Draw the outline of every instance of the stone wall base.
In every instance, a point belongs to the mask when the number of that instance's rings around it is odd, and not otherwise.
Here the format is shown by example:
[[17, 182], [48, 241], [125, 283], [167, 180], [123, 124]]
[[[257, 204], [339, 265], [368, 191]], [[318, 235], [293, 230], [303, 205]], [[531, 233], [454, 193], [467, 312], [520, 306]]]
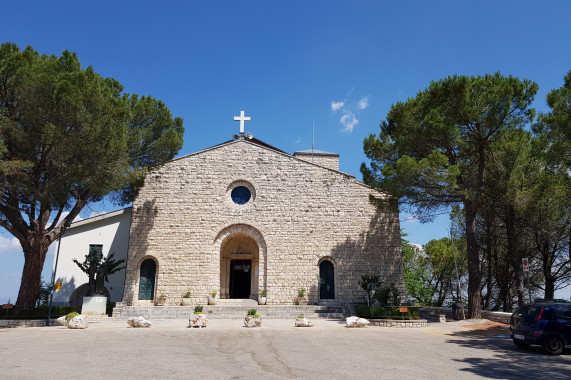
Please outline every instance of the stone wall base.
[[427, 320], [422, 319], [418, 320], [403, 320], [381, 319], [368, 319], [371, 326], [389, 327], [404, 328], [411, 328], [426, 327], [428, 323]]

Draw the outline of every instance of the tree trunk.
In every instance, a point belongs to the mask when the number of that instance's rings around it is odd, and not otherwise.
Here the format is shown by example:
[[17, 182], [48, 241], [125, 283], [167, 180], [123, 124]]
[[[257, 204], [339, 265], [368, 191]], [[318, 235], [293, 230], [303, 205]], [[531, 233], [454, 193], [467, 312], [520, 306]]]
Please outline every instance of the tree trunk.
[[492, 234], [490, 225], [487, 221], [486, 226], [486, 254], [487, 262], [486, 285], [486, 296], [485, 294], [483, 309], [489, 309], [491, 305], [492, 294], [493, 290], [494, 263], [494, 253], [493, 255], [494, 248], [492, 248]]
[[545, 277], [545, 286], [544, 299], [554, 299], [555, 282], [553, 278], [549, 277]]
[[41, 276], [49, 244], [46, 244], [41, 237], [37, 244], [29, 245], [23, 247], [25, 260], [20, 287], [16, 304], [20, 306], [34, 306], [40, 292], [41, 282]]
[[477, 206], [471, 201], [465, 201], [464, 204], [466, 220], [466, 236], [467, 246], [468, 268], [469, 279], [468, 286], [468, 319], [481, 319], [481, 275], [479, 255], [479, 251], [476, 238], [476, 218]]
[[519, 307], [525, 303], [525, 287], [523, 277], [522, 257], [518, 248], [518, 238], [516, 230], [516, 214], [513, 206], [507, 206], [505, 218], [507, 246], [509, 261], [510, 262], [514, 272], [518, 303]]

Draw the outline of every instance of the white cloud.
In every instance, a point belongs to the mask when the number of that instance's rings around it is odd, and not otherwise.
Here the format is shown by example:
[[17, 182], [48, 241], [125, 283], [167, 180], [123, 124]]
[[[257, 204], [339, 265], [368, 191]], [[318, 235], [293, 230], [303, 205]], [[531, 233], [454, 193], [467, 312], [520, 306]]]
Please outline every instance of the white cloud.
[[345, 102], [343, 101], [338, 102], [332, 101], [331, 102], [331, 108], [334, 112], [339, 110], [344, 107]]
[[295, 142], [295, 145], [300, 145], [302, 140], [301, 141], [301, 137], [298, 137]]
[[359, 122], [355, 115], [355, 114], [352, 113], [347, 111], [340, 119], [340, 121], [344, 128], [341, 131], [350, 133], [352, 132], [354, 128]]
[[19, 241], [14, 237], [10, 238], [5, 238], [7, 237], [0, 236], [0, 254], [10, 253], [8, 254], [17, 253], [21, 253], [22, 251]]
[[361, 98], [357, 103], [357, 106], [359, 110], [363, 110], [367, 108], [369, 104], [368, 97], [369, 96]]
[[359, 122], [358, 118], [361, 112], [368, 108], [369, 104], [369, 96], [363, 96], [357, 101], [355, 101], [355, 97], [351, 94], [354, 92], [354, 88], [352, 88], [347, 94], [347, 99], [343, 101], [331, 101], [331, 110], [334, 112], [339, 111], [343, 114], [339, 120], [343, 126], [342, 130], [343, 132], [352, 133], [355, 127]]

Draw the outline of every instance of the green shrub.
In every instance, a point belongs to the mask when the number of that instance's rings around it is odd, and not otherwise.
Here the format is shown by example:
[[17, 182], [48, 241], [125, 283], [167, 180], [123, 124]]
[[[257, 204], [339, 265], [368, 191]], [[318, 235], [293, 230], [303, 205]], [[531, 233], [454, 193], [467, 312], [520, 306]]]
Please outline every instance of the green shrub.
[[247, 316], [258, 316], [257, 311], [256, 309], [250, 309], [249, 311], [248, 309]]
[[361, 318], [384, 319], [392, 319], [407, 320], [420, 319], [419, 307], [406, 307], [407, 311], [405, 312], [401, 312], [401, 307], [395, 306], [357, 306], [356, 309], [357, 316]]
[[302, 319], [305, 318], [304, 315], [298, 315], [297, 317], [298, 319]]
[[299, 288], [298, 291], [298, 296], [299, 298], [303, 298], [305, 295], [305, 293], [306, 289], [304, 288]]
[[374, 297], [374, 291], [381, 286], [381, 282], [379, 276], [380, 275], [361, 275], [361, 279], [358, 283], [361, 288], [367, 293], [367, 305], [370, 305], [371, 301]]
[[197, 313], [203, 313], [203, 306], [199, 305], [197, 305], [196, 307], [195, 305], [194, 312]]
[[81, 315], [77, 312], [72, 312], [68, 314], [65, 317], [66, 320], [69, 320], [78, 315]]
[[382, 305], [399, 305], [400, 303], [399, 291], [395, 284], [392, 283], [385, 286], [380, 287], [374, 294], [374, 298]]

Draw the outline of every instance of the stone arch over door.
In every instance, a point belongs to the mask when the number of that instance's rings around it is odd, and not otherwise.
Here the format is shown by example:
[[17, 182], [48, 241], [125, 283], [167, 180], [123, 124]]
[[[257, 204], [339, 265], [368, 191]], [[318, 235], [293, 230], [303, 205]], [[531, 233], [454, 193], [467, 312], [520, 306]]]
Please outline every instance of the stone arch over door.
[[220, 298], [246, 298], [257, 299], [260, 290], [265, 290], [267, 285], [266, 272], [267, 265], [266, 244], [261, 232], [253, 227], [242, 223], [225, 227], [216, 237], [214, 243], [214, 250], [220, 254]]
[[335, 299], [336, 291], [335, 285], [336, 283], [336, 267], [334, 259], [330, 257], [325, 257], [320, 259], [318, 264], [319, 272], [319, 300], [328, 300]]
[[158, 265], [155, 259], [151, 257], [146, 257], [141, 260], [139, 267], [138, 286], [138, 295], [137, 299], [143, 301], [152, 301], [154, 298], [156, 290], [157, 269]]

